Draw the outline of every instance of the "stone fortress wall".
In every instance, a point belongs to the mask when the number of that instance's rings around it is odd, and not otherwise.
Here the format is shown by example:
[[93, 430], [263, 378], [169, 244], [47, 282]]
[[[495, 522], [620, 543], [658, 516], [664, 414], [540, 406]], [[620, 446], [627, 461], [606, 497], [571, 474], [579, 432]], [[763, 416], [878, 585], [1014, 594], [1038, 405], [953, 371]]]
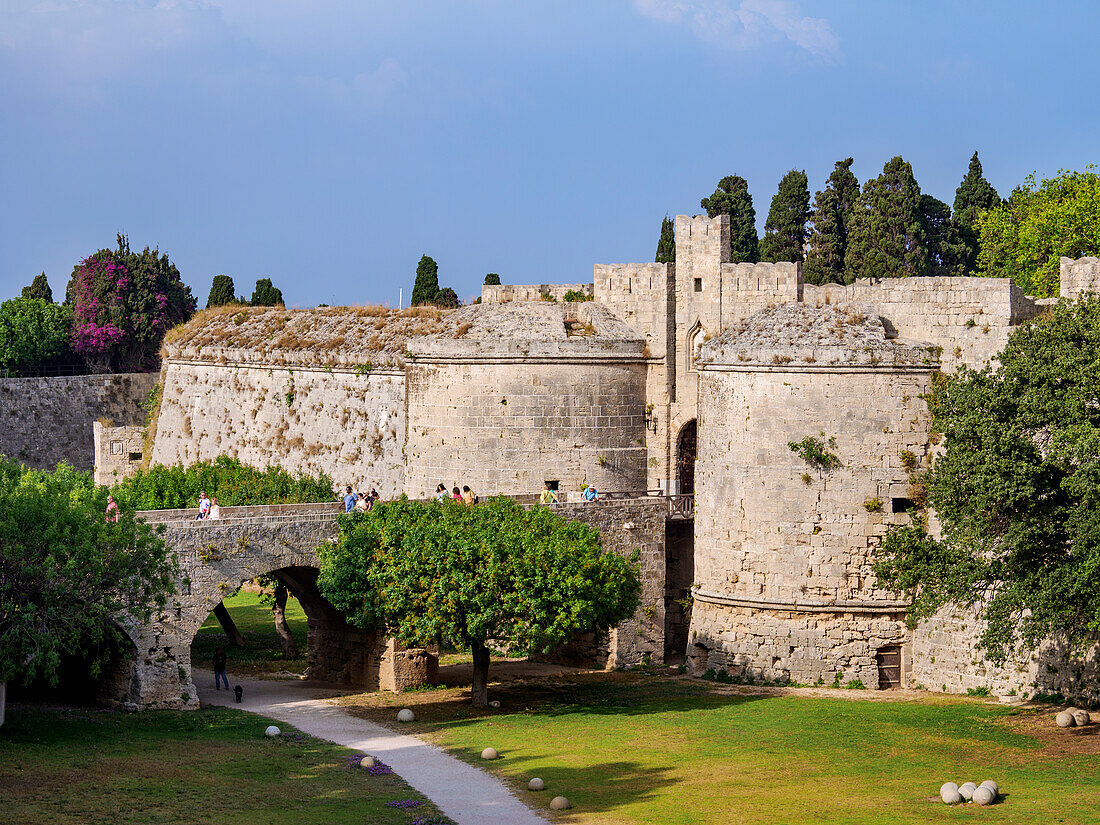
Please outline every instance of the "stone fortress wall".
[[83, 472], [92, 472], [96, 465], [94, 446], [94, 425], [98, 421], [109, 426], [143, 425], [146, 417], [145, 405], [156, 378], [156, 374], [120, 374], [0, 379], [0, 453], [33, 468], [50, 469], [63, 460]]

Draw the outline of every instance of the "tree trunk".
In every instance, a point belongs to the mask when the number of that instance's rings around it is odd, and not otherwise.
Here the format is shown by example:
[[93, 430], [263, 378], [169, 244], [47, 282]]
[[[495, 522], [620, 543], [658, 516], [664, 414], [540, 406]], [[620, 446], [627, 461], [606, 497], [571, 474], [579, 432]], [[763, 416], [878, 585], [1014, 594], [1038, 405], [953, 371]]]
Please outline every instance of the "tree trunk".
[[476, 707], [488, 707], [487, 680], [490, 661], [490, 652], [484, 644], [479, 642], [472, 643], [473, 663], [472, 704]]
[[244, 639], [228, 611], [225, 607], [223, 602], [219, 602], [219, 604], [214, 608], [213, 613], [218, 620], [228, 640], [229, 644], [235, 647], [242, 647], [244, 644]]
[[287, 588], [280, 583], [274, 590], [274, 602], [272, 606], [275, 628], [283, 648], [284, 658], [290, 659], [297, 658], [299, 654], [298, 647], [285, 618], [285, 610], [288, 594]]
[[0, 680], [0, 727], [2, 727], [5, 717], [6, 695], [6, 681]]

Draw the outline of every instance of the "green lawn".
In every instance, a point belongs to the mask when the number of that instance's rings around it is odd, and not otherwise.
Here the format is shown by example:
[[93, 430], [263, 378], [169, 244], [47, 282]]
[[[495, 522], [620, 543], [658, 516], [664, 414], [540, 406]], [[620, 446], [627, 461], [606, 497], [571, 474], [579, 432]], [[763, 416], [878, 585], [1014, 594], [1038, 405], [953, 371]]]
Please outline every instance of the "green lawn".
[[[438, 815], [437, 809], [395, 776], [371, 776], [365, 769], [347, 765], [352, 751], [302, 735], [280, 722], [284, 736], [271, 740], [262, 733], [271, 720], [223, 707], [190, 712], [150, 711], [139, 714], [82, 710], [47, 710], [14, 706], [0, 732], [0, 820], [9, 825], [68, 825], [150, 823], [193, 825], [331, 825], [357, 824], [402, 825], [421, 815]], [[408, 809], [389, 808], [385, 802], [418, 799], [423, 805]]]
[[270, 606], [261, 602], [259, 594], [243, 590], [223, 601], [245, 640], [244, 648], [235, 648], [228, 645], [224, 634], [216, 618], [211, 613], [191, 644], [192, 665], [211, 668], [210, 660], [217, 646], [223, 646], [229, 658], [228, 674], [257, 675], [279, 671], [302, 673], [306, 666], [306, 618], [298, 601], [292, 597], [287, 599], [286, 618], [299, 647], [300, 657], [293, 659], [283, 659], [281, 646], [275, 630]]
[[[979, 820], [992, 823], [1100, 823], [1100, 738], [1095, 727], [1068, 734], [1055, 728], [1047, 710], [1015, 710], [987, 703], [930, 696], [916, 701], [876, 701], [811, 695], [806, 691], [786, 696], [713, 695], [697, 682], [620, 674], [600, 674], [549, 684], [501, 687], [490, 693], [504, 702], [502, 711], [485, 715], [473, 712], [460, 693], [406, 695], [401, 701], [417, 709], [418, 721], [407, 727], [437, 741], [457, 756], [499, 772], [521, 789], [533, 775], [545, 780], [548, 789], [539, 795], [522, 789], [521, 797], [543, 809], [552, 795], [565, 794], [575, 805], [562, 821], [607, 825], [625, 823], [796, 825], [803, 823], [925, 823]], [[969, 806], [953, 809], [931, 800], [943, 782], [989, 779], [1000, 782], [1005, 800], [992, 808]], [[391, 699], [347, 700], [358, 713], [381, 720], [392, 720]], [[497, 748], [505, 758], [491, 764], [477, 758], [487, 745]]]

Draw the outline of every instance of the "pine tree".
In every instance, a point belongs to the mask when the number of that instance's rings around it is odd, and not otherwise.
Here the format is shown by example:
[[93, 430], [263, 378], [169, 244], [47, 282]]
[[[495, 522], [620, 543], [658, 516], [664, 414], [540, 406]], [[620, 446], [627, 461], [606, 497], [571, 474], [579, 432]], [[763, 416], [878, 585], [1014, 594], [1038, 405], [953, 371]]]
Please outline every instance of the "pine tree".
[[814, 206], [810, 219], [813, 225], [807, 241], [805, 262], [803, 270], [805, 282], [811, 284], [838, 283], [849, 283], [845, 276], [844, 261], [848, 240], [849, 225], [852, 211], [860, 193], [858, 178], [850, 171], [854, 159], [850, 157], [836, 162], [824, 189], [816, 193]]
[[953, 221], [960, 239], [966, 246], [965, 271], [975, 272], [979, 250], [977, 221], [979, 214], [984, 210], [990, 209], [1001, 204], [1002, 200], [995, 189], [984, 177], [977, 151], [975, 151], [970, 161], [968, 170], [955, 193]]
[[845, 260], [846, 278], [850, 281], [862, 278], [906, 277], [924, 275], [927, 267], [926, 240], [920, 217], [920, 190], [909, 163], [898, 156], [886, 163], [880, 176], [867, 182], [852, 214]]
[[49, 303], [53, 303], [52, 291], [44, 272], [35, 276], [31, 284], [23, 288], [21, 295], [24, 298], [34, 298], [43, 300]]
[[432, 303], [442, 308], [456, 308], [462, 305], [460, 300], [454, 289], [446, 286], [438, 291]]
[[284, 304], [283, 296], [280, 289], [273, 286], [272, 281], [268, 278], [264, 278], [257, 281], [250, 303], [253, 306], [275, 306]]
[[675, 263], [675, 248], [674, 225], [672, 220], [666, 215], [663, 220], [655, 257], [655, 262], [664, 263]]
[[803, 260], [803, 251], [807, 235], [806, 224], [809, 217], [809, 203], [808, 180], [805, 171], [791, 170], [780, 181], [777, 193], [772, 200], [765, 228], [765, 234], [760, 244], [760, 260], [773, 262], [784, 261], [797, 262]]
[[216, 275], [213, 280], [207, 303], [206, 308], [216, 307], [236, 302], [235, 291], [235, 286], [232, 278], [227, 275]]
[[713, 218], [724, 212], [730, 216], [730, 241], [732, 262], [755, 262], [759, 261], [758, 241], [755, 222], [756, 216], [746, 180], [738, 176], [727, 176], [721, 180], [712, 196], [701, 199], [701, 207], [706, 210], [709, 217]]
[[487, 285], [500, 285], [501, 282], [499, 274], [495, 273], [487, 273], [482, 284]]
[[438, 279], [438, 265], [432, 258], [423, 254], [416, 269], [416, 275], [411, 298], [411, 306], [433, 303], [440, 290]]
[[930, 195], [922, 194], [920, 200], [920, 217], [922, 228], [925, 234], [928, 254], [927, 270], [926, 274], [932, 276], [965, 276], [969, 270], [967, 260], [969, 248], [961, 236], [947, 204]]

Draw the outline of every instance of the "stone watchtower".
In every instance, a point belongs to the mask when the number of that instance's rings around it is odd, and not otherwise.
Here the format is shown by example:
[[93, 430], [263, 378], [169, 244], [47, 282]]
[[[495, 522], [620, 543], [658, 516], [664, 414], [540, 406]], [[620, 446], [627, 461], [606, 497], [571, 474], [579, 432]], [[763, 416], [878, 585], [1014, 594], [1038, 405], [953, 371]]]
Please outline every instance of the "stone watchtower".
[[868, 311], [830, 306], [819, 309], [795, 303], [762, 311], [702, 346], [699, 364], [700, 449], [697, 472], [694, 597], [688, 651], [696, 672], [721, 668], [759, 678], [805, 682], [859, 679], [867, 687], [878, 687], [880, 659], [898, 660], [907, 636], [902, 595], [883, 591], [872, 572], [872, 554], [889, 524], [909, 522], [909, 475], [927, 453], [928, 412], [922, 397], [939, 362], [927, 348], [887, 339], [882, 320]]

